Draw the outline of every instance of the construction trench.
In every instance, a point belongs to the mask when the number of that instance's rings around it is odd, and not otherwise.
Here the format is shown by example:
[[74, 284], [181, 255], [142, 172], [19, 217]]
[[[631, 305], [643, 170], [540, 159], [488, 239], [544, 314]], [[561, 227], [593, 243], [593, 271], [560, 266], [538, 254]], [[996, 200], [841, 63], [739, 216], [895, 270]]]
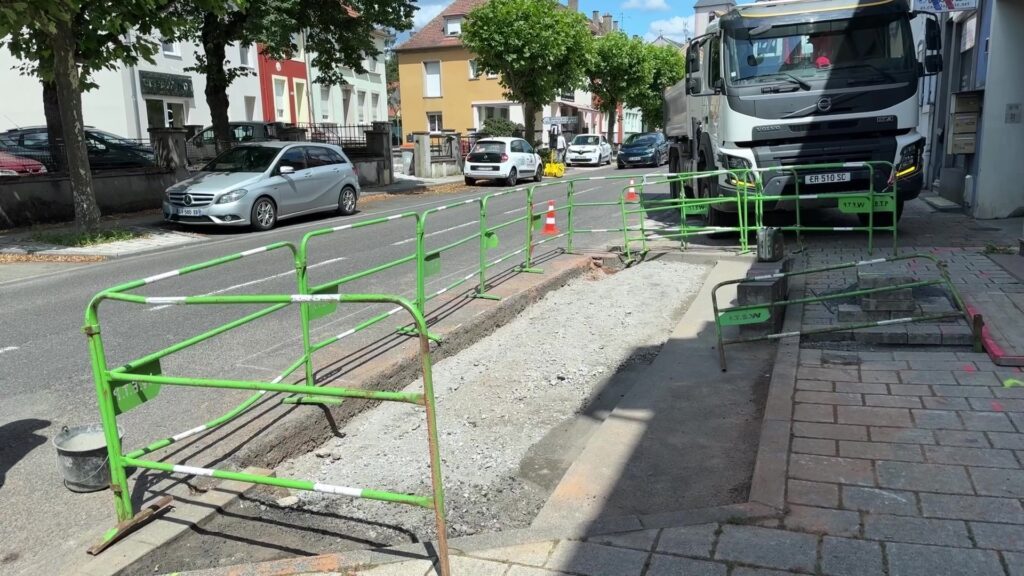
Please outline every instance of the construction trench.
[[[552, 292], [488, 336], [433, 367], [450, 538], [529, 527], [596, 430], [633, 387], [644, 383], [638, 376], [650, 365], [696, 296], [711, 267], [667, 255], [618, 272], [600, 267]], [[121, 573], [157, 573], [192, 570], [297, 556], [429, 541], [436, 537], [432, 514], [420, 508], [263, 486], [251, 491], [205, 523], [141, 559]], [[343, 424], [334, 437], [312, 451], [286, 461], [274, 468], [278, 477], [309, 478], [322, 483], [357, 486], [381, 486], [398, 493], [429, 493], [429, 468], [424, 446], [423, 422], [412, 405], [386, 402], [362, 412]], [[694, 473], [689, 490], [678, 494], [673, 510], [746, 502], [760, 419], [764, 380], [727, 393], [741, 408], [726, 416], [736, 451], [714, 474]], [[421, 381], [410, 382], [406, 390], [422, 389]]]

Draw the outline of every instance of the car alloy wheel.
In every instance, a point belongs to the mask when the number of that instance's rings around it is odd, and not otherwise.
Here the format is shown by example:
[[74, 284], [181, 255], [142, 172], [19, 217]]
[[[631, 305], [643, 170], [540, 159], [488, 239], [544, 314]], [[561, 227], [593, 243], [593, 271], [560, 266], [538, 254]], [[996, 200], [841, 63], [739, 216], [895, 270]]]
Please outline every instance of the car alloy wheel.
[[254, 205], [252, 209], [252, 226], [258, 230], [269, 230], [276, 224], [276, 209], [272, 201], [267, 198], [260, 198]]
[[339, 211], [341, 215], [350, 215], [356, 212], [357, 198], [354, 188], [344, 187], [340, 195], [339, 202]]

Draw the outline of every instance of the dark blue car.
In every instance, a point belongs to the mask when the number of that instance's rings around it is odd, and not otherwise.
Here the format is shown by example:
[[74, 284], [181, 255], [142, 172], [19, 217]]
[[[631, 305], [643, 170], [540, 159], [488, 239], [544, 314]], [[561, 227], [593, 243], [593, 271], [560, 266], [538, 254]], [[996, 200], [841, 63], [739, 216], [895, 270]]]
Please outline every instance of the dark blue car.
[[636, 133], [628, 137], [619, 149], [617, 164], [619, 169], [636, 166], [651, 166], [655, 167], [668, 163], [668, 141], [661, 132]]

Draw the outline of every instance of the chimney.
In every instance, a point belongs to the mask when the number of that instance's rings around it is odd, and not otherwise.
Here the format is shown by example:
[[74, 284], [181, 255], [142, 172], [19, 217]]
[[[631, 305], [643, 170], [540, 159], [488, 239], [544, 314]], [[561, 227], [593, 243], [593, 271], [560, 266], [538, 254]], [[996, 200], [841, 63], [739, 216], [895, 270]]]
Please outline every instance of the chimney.
[[617, 20], [613, 20], [612, 25], [612, 31], [618, 31], [619, 29], [619, 23]]
[[612, 18], [611, 14], [607, 13], [603, 17], [603, 21], [602, 32], [606, 34], [612, 32]]
[[592, 13], [592, 22], [596, 25], [600, 25], [600, 18], [599, 11], [595, 9]]
[[568, 0], [568, 9], [573, 12], [577, 12], [579, 11], [578, 4], [578, 0]]

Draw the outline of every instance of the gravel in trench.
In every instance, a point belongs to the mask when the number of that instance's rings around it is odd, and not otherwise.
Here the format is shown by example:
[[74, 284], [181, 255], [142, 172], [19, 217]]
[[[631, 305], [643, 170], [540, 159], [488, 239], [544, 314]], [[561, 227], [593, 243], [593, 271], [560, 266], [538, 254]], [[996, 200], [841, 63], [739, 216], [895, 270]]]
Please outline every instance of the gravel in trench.
[[[450, 535], [456, 536], [528, 526], [549, 495], [546, 490], [519, 475], [520, 463], [527, 451], [553, 427], [580, 412], [610, 376], [639, 349], [664, 343], [709, 271], [707, 267], [679, 262], [651, 261], [609, 276], [599, 269], [550, 294], [486, 338], [433, 367]], [[330, 440], [315, 451], [284, 463], [278, 469], [279, 476], [312, 479], [322, 483], [430, 495], [426, 426], [422, 407], [386, 402], [353, 418], [344, 426], [343, 437]], [[296, 507], [346, 516], [380, 527], [366, 536], [387, 538], [388, 526], [430, 540], [434, 535], [433, 514], [427, 509], [302, 491], [287, 501]], [[406, 390], [421, 391], [420, 380]]]

